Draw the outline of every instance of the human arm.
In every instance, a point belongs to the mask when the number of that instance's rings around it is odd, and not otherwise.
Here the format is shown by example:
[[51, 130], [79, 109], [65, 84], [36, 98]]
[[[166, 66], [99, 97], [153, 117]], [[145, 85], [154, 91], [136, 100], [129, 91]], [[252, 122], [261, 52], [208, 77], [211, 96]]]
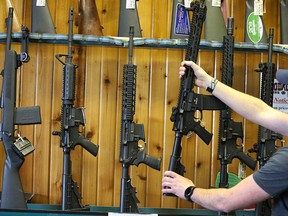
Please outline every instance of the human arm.
[[[196, 187], [191, 197], [192, 201], [208, 209], [216, 211], [230, 212], [230, 211], [247, 207], [264, 200], [270, 197], [263, 189], [258, 186], [251, 175], [250, 175], [235, 186], [228, 189], [224, 188], [206, 189]], [[191, 186], [195, 186], [192, 181], [174, 172], [170, 171], [166, 171], [162, 180], [162, 193], [172, 193], [176, 195], [180, 198], [185, 199], [184, 194], [187, 187]]]
[[[288, 135], [288, 115], [273, 108], [268, 105], [260, 99], [236, 90], [218, 81], [218, 82], [214, 89], [213, 94], [222, 101], [235, 111], [245, 118], [253, 122], [271, 130], [279, 133], [284, 135]], [[185, 71], [184, 65], [192, 67], [197, 78], [195, 81], [195, 84], [200, 87], [206, 89], [210, 85], [213, 78], [208, 74], [198, 65], [191, 61], [183, 61], [180, 66], [179, 71], [180, 76], [184, 75]]]

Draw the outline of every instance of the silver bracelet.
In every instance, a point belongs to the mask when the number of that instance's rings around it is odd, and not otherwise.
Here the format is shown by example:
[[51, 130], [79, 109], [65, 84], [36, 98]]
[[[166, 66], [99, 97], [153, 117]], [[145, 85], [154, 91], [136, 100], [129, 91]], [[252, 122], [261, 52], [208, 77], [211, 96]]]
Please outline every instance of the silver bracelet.
[[219, 81], [215, 78], [214, 77], [211, 81], [210, 86], [207, 87], [206, 90], [211, 93], [213, 92], [218, 82]]

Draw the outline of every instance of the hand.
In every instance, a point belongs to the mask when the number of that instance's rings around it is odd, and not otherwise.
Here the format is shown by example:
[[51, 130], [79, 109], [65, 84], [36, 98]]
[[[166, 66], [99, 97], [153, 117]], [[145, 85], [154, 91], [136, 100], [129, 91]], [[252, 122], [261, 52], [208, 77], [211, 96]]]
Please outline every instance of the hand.
[[194, 183], [190, 180], [172, 171], [165, 171], [164, 174], [164, 176], [162, 180], [162, 193], [172, 193], [179, 197], [180, 198], [185, 199], [184, 194], [185, 191], [187, 187], [192, 186], [194, 186]]
[[185, 76], [186, 67], [192, 67], [193, 70], [195, 75], [198, 78], [195, 80], [195, 84], [199, 87], [206, 89], [207, 89], [208, 86], [210, 86], [211, 81], [213, 78], [209, 75], [199, 66], [192, 61], [183, 61], [179, 69], [179, 73], [180, 79], [184, 74]]

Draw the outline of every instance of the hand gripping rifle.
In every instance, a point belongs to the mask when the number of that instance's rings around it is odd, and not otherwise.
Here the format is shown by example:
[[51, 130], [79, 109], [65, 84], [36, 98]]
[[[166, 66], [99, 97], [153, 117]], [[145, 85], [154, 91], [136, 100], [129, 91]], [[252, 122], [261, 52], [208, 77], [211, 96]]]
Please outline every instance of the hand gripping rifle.
[[[72, 173], [71, 169], [72, 163], [70, 157], [70, 151], [74, 149], [76, 145], [80, 145], [86, 150], [93, 155], [96, 156], [98, 152], [98, 146], [87, 140], [84, 136], [79, 134], [79, 126], [85, 124], [84, 108], [74, 108], [75, 92], [75, 74], [77, 66], [72, 63], [72, 50], [73, 28], [73, 17], [74, 9], [70, 7], [69, 14], [69, 22], [68, 45], [68, 54], [57, 54], [56, 56], [57, 60], [61, 62], [64, 65], [63, 70], [63, 81], [62, 102], [61, 125], [61, 131], [53, 131], [53, 135], [60, 135], [60, 147], [63, 148], [63, 164], [62, 187], [62, 210], [73, 209], [79, 209], [83, 208], [80, 202], [82, 198], [80, 193], [78, 189], [77, 183], [72, 180]], [[64, 56], [66, 59], [65, 63], [60, 58]]]
[[121, 128], [120, 155], [120, 161], [122, 164], [122, 176], [121, 181], [120, 204], [120, 213], [127, 212], [139, 212], [138, 209], [137, 204], [139, 201], [136, 196], [136, 188], [132, 187], [131, 183], [131, 179], [129, 175], [129, 169], [130, 165], [134, 165], [138, 166], [141, 162], [156, 170], [160, 170], [161, 161], [162, 160], [146, 154], [146, 146], [141, 146], [137, 143], [141, 140], [145, 142], [144, 128], [143, 124], [138, 124], [134, 123], [133, 119], [135, 112], [136, 84], [137, 66], [132, 63], [133, 40], [134, 32], [134, 28], [135, 27], [131, 26], [129, 32], [129, 59], [128, 64], [125, 64], [123, 68], [122, 95], [122, 107], [121, 124]]
[[[269, 40], [268, 59], [268, 63], [260, 63], [258, 69], [256, 69], [257, 72], [261, 72], [261, 98], [264, 102], [270, 106], [273, 106], [273, 101], [274, 79], [276, 71], [275, 65], [272, 61], [273, 41], [274, 29], [270, 27], [269, 32]], [[264, 127], [259, 126], [258, 133], [258, 143], [254, 144], [254, 148], [249, 150], [249, 152], [255, 152], [257, 156], [256, 155], [259, 165], [260, 170], [269, 159], [277, 150], [276, 141], [278, 138], [282, 143], [283, 137], [281, 134], [276, 133]], [[262, 202], [257, 204], [255, 214], [261, 216], [271, 215], [271, 210], [269, 205], [268, 200]]]
[[[220, 111], [220, 124], [219, 137], [218, 156], [218, 160], [220, 160], [220, 175], [219, 188], [229, 188], [228, 179], [227, 165], [231, 163], [234, 158], [238, 158], [242, 162], [246, 164], [247, 166], [253, 170], [255, 169], [257, 161], [243, 152], [243, 147], [237, 144], [237, 138], [243, 139], [243, 130], [241, 122], [235, 122], [231, 117], [231, 110], [227, 105], [226, 109]], [[233, 18], [228, 18], [227, 35], [223, 36], [223, 45], [222, 68], [222, 82], [227, 85], [231, 87], [234, 72], [233, 68], [234, 48], [233, 25]], [[220, 211], [218, 215], [228, 215]]]
[[1, 200], [1, 208], [27, 208], [22, 186], [19, 174], [19, 170], [23, 163], [25, 156], [34, 151], [34, 148], [28, 139], [19, 135], [15, 136], [15, 125], [22, 125], [41, 124], [40, 106], [26, 107], [16, 107], [16, 98], [17, 70], [22, 64], [29, 61], [28, 48], [29, 31], [26, 27], [22, 27], [22, 50], [21, 54], [17, 54], [14, 50], [11, 50], [12, 24], [13, 20], [13, 8], [10, 7], [6, 21], [7, 31], [6, 51], [5, 58], [4, 69], [1, 75], [3, 76], [1, 100], [2, 117], [2, 121], [0, 125], [0, 138], [4, 145], [6, 157], [3, 176]]
[[[224, 109], [226, 106], [222, 102], [212, 95], [204, 95], [195, 93], [193, 89], [194, 87], [195, 74], [191, 67], [186, 67], [185, 75], [181, 79], [180, 92], [179, 94], [177, 107], [173, 107], [172, 114], [170, 118], [173, 123], [173, 131], [175, 131], [175, 136], [173, 150], [171, 157], [170, 156], [169, 170], [176, 172], [181, 175], [184, 175], [185, 167], [180, 163], [182, 149], [181, 142], [183, 135], [187, 135], [189, 133], [194, 132], [208, 145], [212, 138], [212, 135], [203, 127], [201, 125], [202, 115], [199, 120], [195, 117], [195, 113], [197, 110], [201, 112], [204, 110], [217, 110]], [[190, 32], [188, 40], [188, 46], [186, 52], [185, 60], [193, 61], [196, 62], [198, 54], [201, 34], [203, 22], [204, 22], [207, 9], [204, 0], [191, 2], [191, 9], [193, 12], [192, 20], [190, 26]]]

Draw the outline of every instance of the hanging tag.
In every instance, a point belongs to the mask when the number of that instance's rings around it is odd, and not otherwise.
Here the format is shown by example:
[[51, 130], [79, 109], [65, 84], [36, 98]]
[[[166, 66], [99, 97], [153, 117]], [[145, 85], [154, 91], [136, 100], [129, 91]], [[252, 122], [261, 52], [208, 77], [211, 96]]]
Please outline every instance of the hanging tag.
[[263, 0], [254, 0], [254, 15], [258, 15], [262, 16], [263, 14]]
[[136, 0], [126, 0], [126, 9], [135, 9], [135, 4]]
[[191, 6], [191, 1], [193, 0], [185, 0], [184, 3], [185, 8], [190, 8]]
[[212, 0], [212, 6], [215, 7], [221, 7], [221, 0]]
[[46, 0], [37, 0], [36, 2], [36, 6], [45, 6], [46, 4]]

